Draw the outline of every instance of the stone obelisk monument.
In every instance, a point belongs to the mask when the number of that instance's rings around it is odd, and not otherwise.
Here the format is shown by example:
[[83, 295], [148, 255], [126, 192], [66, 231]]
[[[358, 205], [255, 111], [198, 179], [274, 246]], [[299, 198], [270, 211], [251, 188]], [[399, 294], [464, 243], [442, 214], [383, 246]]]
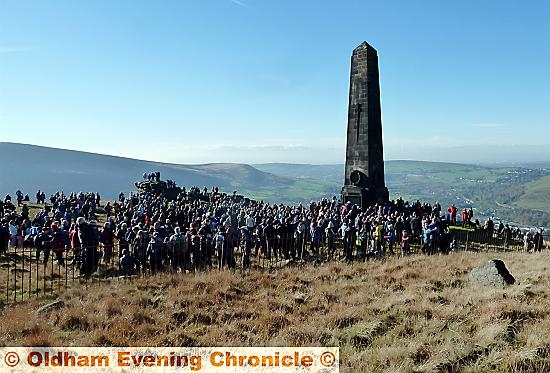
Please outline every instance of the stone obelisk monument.
[[371, 205], [388, 201], [389, 193], [385, 186], [383, 152], [380, 95], [378, 60], [377, 51], [365, 41], [353, 51], [351, 59], [350, 89], [349, 98], [346, 154], [345, 177], [344, 185], [342, 189], [342, 201], [356, 204], [364, 208]]

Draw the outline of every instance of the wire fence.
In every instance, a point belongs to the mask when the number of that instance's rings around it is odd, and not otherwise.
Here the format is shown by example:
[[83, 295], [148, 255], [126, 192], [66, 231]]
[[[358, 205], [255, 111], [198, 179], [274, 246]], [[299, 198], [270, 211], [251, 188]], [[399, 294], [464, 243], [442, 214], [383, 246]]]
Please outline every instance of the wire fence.
[[[431, 242], [428, 251], [420, 236], [412, 236], [410, 250], [404, 251], [400, 248], [399, 237], [379, 240], [369, 236], [362, 239], [355, 237], [349, 241], [338, 236], [326, 237], [316, 243], [304, 237], [276, 237], [234, 244], [226, 242], [217, 244], [211, 239], [198, 237], [182, 246], [162, 244], [159, 251], [149, 252], [144, 248], [117, 242], [111, 245], [73, 249], [69, 248], [57, 250], [38, 250], [33, 247], [12, 247], [0, 255], [0, 291], [3, 296], [0, 301], [4, 305], [50, 294], [59, 294], [61, 290], [77, 284], [102, 283], [114, 280], [131, 281], [137, 278], [166, 273], [192, 274], [203, 271], [224, 270], [243, 272], [254, 270], [276, 270], [280, 268], [334, 261], [352, 262], [383, 258], [394, 255], [448, 253], [452, 251], [491, 251], [495, 252], [518, 251], [535, 251], [545, 249], [532, 242], [526, 244], [522, 237], [502, 237], [495, 233], [490, 235], [483, 231], [470, 231], [452, 228], [447, 236]], [[544, 237], [544, 242], [548, 242], [548, 237]]]

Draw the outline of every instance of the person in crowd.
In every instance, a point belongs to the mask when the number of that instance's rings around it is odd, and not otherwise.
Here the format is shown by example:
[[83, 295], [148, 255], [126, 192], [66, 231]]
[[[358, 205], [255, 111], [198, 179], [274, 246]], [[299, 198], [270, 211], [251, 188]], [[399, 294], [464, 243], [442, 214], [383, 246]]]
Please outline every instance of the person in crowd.
[[161, 270], [162, 266], [163, 254], [163, 242], [158, 232], [154, 232], [148, 244], [146, 251], [146, 257], [148, 261], [150, 270], [153, 274]]
[[336, 250], [335, 239], [336, 233], [334, 227], [335, 229], [334, 221], [330, 220], [325, 230], [325, 234], [327, 247], [327, 253], [328, 259], [329, 259], [333, 258]]
[[53, 241], [53, 237], [50, 232], [50, 227], [44, 226], [41, 232], [35, 237], [34, 241], [34, 245], [36, 249], [36, 260], [40, 262], [41, 253], [44, 252], [43, 264], [45, 265], [48, 263], [50, 252], [52, 248]]
[[410, 245], [408, 232], [405, 230], [403, 230], [400, 244], [400, 250], [401, 256], [406, 256], [410, 255]]
[[532, 243], [533, 243], [532, 237], [531, 230], [528, 230], [524, 235], [524, 241], [523, 239], [524, 245], [524, 252], [530, 252]]
[[316, 261], [320, 261], [320, 249], [322, 238], [322, 232], [323, 234], [322, 226], [315, 221], [314, 220], [311, 224], [310, 230], [311, 244], [311, 252], [314, 257], [315, 257]]
[[241, 240], [242, 262], [242, 268], [245, 269], [250, 268], [251, 264], [251, 235], [249, 230], [247, 226], [240, 227]]
[[69, 236], [70, 246], [72, 251], [73, 257], [73, 259], [71, 263], [73, 266], [80, 266], [81, 254], [81, 243], [79, 237], [77, 228], [76, 223], [72, 223], [70, 227], [69, 232]]
[[135, 236], [132, 241], [132, 255], [135, 259], [137, 270], [144, 271], [146, 268], [146, 253], [148, 242], [147, 232], [140, 229], [139, 225], [134, 228]]
[[423, 225], [422, 248], [422, 252], [425, 254], [431, 254], [432, 252], [432, 230], [430, 226], [429, 227], [428, 222], [424, 222]]
[[17, 238], [18, 228], [15, 221], [14, 220], [10, 220], [8, 228], [10, 237], [10, 243], [12, 247], [16, 247], [17, 242]]
[[103, 247], [103, 251], [102, 260], [105, 265], [111, 263], [112, 256], [113, 252], [114, 240], [114, 234], [110, 222], [105, 222], [103, 228], [100, 233], [100, 238], [99, 240]]
[[541, 252], [544, 246], [543, 233], [543, 232], [542, 228], [538, 228], [536, 232], [533, 237], [533, 241], [534, 251], [537, 252]]
[[[117, 245], [120, 256], [117, 261], [122, 267], [122, 256], [133, 263], [134, 271], [148, 268], [153, 272], [162, 271], [165, 264], [175, 272], [191, 269], [201, 270], [216, 266], [236, 268], [235, 247], [240, 248], [239, 266], [250, 268], [253, 260], [263, 266], [269, 261], [283, 259], [297, 261], [342, 258], [349, 262], [360, 259], [385, 256], [387, 250], [393, 254], [395, 245], [399, 245], [401, 256], [408, 255], [411, 245], [422, 244], [422, 253], [431, 254], [437, 251], [448, 252], [453, 246], [452, 234], [447, 227], [448, 223], [454, 223], [459, 210], [453, 203], [447, 210], [449, 219], [441, 216], [441, 205], [398, 200], [363, 208], [348, 202], [341, 203], [335, 198], [290, 206], [243, 199], [236, 195], [221, 193], [213, 186], [210, 192], [193, 185], [189, 190], [182, 188], [176, 199], [170, 200], [162, 193], [120, 193], [116, 202], [104, 202], [107, 219], [99, 232], [92, 224], [101, 200], [98, 193], [70, 193], [56, 192], [37, 214], [29, 219], [29, 225], [22, 229], [29, 236], [28, 230], [32, 227], [39, 231], [34, 236], [41, 236], [46, 225], [50, 230], [54, 221], [58, 228], [47, 232], [53, 239], [60, 228], [63, 247], [68, 246], [72, 249], [75, 267], [80, 268], [83, 277], [90, 277], [98, 261], [97, 248], [101, 243], [103, 263], [111, 263]], [[15, 220], [18, 231], [22, 222], [10, 204], [11, 197], [1, 202], [6, 217], [1, 225], [7, 229], [7, 242], [13, 241], [13, 228], [10, 233], [10, 221]], [[512, 241], [514, 234], [511, 229], [508, 235], [506, 226], [499, 224], [498, 234], [507, 243]], [[461, 210], [462, 222], [472, 220], [473, 210]], [[538, 231], [531, 240], [536, 251], [544, 244], [537, 245]], [[161, 177], [156, 172], [145, 175], [153, 182]], [[42, 189], [37, 194], [37, 202], [42, 200]], [[46, 252], [48, 243], [39, 250]], [[168, 180], [171, 187], [175, 187], [175, 182]], [[57, 245], [55, 239], [49, 249]]]
[[227, 264], [225, 259], [227, 258], [224, 254], [224, 246], [225, 248], [224, 242], [225, 238], [224, 236], [224, 232], [220, 230], [216, 234], [214, 238], [215, 248], [217, 256], [218, 264], [218, 269], [223, 269], [223, 267]]
[[120, 270], [122, 275], [125, 276], [130, 276], [135, 274], [135, 259], [130, 253], [129, 249], [125, 249], [122, 251], [122, 255], [120, 258]]
[[185, 259], [188, 248], [186, 239], [184, 234], [182, 234], [181, 229], [178, 225], [174, 230], [174, 234], [170, 236], [169, 241], [169, 251], [171, 258], [171, 266], [173, 271], [176, 272], [180, 269], [183, 273], [187, 269]]
[[99, 262], [99, 253], [98, 249], [99, 239], [96, 231], [92, 225], [83, 217], [79, 217], [77, 220], [78, 237], [81, 244], [81, 253], [80, 272], [83, 277], [89, 278], [96, 269]]
[[17, 190], [16, 192], [17, 206], [20, 207], [21, 207], [23, 202], [24, 196], [21, 190]]
[[457, 218], [458, 208], [453, 204], [452, 203], [450, 207], [449, 205], [448, 211], [450, 215], [451, 224], [456, 225], [457, 221]]
[[52, 246], [52, 250], [56, 257], [57, 263], [60, 265], [64, 265], [64, 252], [65, 250], [64, 235], [59, 222], [54, 222], [51, 226]]

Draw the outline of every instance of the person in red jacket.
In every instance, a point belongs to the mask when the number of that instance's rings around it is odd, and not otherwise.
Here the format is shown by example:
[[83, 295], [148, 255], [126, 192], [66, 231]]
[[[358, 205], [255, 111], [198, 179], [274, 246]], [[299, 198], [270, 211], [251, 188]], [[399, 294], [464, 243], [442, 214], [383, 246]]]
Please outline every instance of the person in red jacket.
[[462, 222], [462, 226], [465, 227], [469, 224], [467, 224], [468, 220], [468, 213], [467, 209], [464, 209], [461, 214]]
[[406, 230], [403, 230], [402, 233], [402, 237], [400, 245], [401, 249], [401, 255], [404, 256], [410, 255], [410, 245], [408, 233]]
[[51, 234], [53, 237], [52, 246], [52, 250], [56, 256], [59, 265], [64, 265], [64, 259], [63, 255], [65, 248], [63, 242], [62, 234], [61, 229], [58, 222], [54, 222], [51, 226]]
[[81, 251], [81, 244], [78, 233], [75, 222], [70, 226], [69, 233], [69, 239], [71, 248], [73, 252], [73, 259], [72, 264], [78, 264], [80, 259]]
[[456, 224], [456, 218], [458, 210], [458, 209], [453, 203], [448, 209], [449, 214], [450, 212], [451, 222], [452, 224]]

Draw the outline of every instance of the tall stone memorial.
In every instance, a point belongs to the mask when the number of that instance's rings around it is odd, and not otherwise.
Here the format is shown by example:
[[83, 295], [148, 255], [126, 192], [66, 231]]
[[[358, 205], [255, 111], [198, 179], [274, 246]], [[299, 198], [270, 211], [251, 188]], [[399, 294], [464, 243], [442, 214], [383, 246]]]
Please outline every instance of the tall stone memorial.
[[378, 59], [377, 51], [366, 41], [353, 50], [351, 61], [350, 86], [348, 113], [345, 177], [344, 185], [342, 189], [342, 201], [356, 204], [364, 208], [371, 205], [388, 201], [389, 193], [385, 186], [383, 152]]

